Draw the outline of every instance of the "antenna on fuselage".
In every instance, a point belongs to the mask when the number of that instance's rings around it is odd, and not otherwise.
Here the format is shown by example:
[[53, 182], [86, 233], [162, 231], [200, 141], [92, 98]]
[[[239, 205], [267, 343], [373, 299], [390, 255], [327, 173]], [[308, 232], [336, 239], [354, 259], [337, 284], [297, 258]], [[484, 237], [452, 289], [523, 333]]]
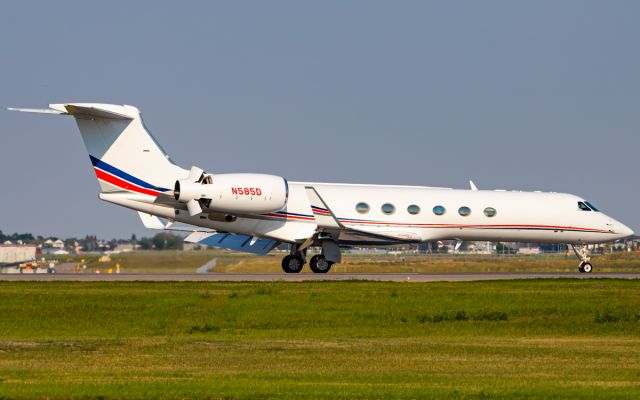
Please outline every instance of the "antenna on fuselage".
[[469, 180], [470, 188], [473, 191], [477, 191], [478, 189], [477, 187], [472, 180]]

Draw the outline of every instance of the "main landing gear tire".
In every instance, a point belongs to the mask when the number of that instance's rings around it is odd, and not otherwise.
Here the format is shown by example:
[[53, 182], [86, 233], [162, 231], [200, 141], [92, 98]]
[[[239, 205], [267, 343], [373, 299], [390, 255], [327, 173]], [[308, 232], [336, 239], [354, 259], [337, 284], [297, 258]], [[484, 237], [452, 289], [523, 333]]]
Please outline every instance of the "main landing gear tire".
[[326, 273], [330, 270], [333, 263], [329, 262], [323, 255], [314, 255], [310, 261], [310, 269], [315, 273]]
[[581, 262], [579, 266], [579, 271], [582, 273], [591, 273], [592, 271], [592, 265], [588, 262]]
[[302, 270], [304, 263], [303, 257], [296, 255], [289, 255], [284, 257], [282, 261], [282, 267], [285, 273], [298, 273]]

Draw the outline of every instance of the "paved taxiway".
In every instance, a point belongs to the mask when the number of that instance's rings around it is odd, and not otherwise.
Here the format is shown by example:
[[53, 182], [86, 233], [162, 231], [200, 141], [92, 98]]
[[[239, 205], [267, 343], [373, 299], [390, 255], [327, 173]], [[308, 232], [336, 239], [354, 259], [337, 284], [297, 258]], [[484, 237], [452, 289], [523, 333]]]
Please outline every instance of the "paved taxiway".
[[0, 274], [0, 281], [214, 281], [255, 282], [278, 281], [292, 282], [305, 281], [343, 281], [348, 280], [410, 282], [441, 282], [539, 279], [640, 279], [640, 273], [597, 273], [585, 274], [577, 273], [359, 273], [336, 273], [322, 274], [304, 273], [296, 274], [274, 273], [236, 273], [182, 274], [92, 274], [88, 273], [58, 274]]

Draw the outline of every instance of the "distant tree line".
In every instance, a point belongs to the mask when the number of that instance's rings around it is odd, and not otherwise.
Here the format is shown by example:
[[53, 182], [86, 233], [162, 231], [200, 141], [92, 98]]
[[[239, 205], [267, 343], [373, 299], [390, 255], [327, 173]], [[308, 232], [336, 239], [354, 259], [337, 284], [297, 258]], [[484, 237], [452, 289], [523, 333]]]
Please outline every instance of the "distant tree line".
[[[119, 244], [126, 243], [130, 243], [139, 245], [141, 249], [148, 250], [154, 249], [161, 250], [174, 250], [183, 248], [183, 237], [170, 233], [159, 233], [152, 237], [146, 237], [138, 239], [134, 233], [130, 240], [122, 239], [114, 239], [105, 242], [109, 248], [113, 249]], [[46, 238], [42, 236], [35, 237], [30, 233], [22, 233], [4, 234], [0, 229], [0, 244], [9, 241], [15, 243], [20, 240], [24, 243], [35, 244], [41, 244], [48, 239], [55, 241], [58, 237], [50, 237]], [[70, 238], [64, 239], [65, 247], [72, 248], [77, 242], [86, 252], [97, 251], [101, 249], [98, 239], [95, 235], [88, 235], [83, 238]]]
[[151, 238], [146, 237], [139, 239], [137, 243], [139, 244], [141, 249], [147, 250], [151, 249], [160, 250], [179, 250], [183, 248], [183, 237], [169, 233], [159, 233]]
[[6, 234], [4, 234], [0, 229], [0, 243], [2, 243], [8, 240], [12, 242], [16, 242], [16, 241], [20, 240], [26, 243], [33, 242], [36, 240], [31, 233], [14, 233], [10, 235]]

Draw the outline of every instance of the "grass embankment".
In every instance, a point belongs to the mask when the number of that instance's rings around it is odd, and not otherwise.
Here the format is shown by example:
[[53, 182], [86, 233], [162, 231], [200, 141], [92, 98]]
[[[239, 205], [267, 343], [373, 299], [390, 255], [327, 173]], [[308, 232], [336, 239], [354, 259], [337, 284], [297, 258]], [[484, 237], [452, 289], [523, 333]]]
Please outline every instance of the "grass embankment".
[[[517, 255], [426, 255], [352, 254], [346, 253], [341, 264], [335, 265], [331, 272], [359, 273], [364, 272], [525, 272], [577, 272], [578, 261], [574, 255], [533, 255], [529, 256]], [[260, 257], [244, 253], [237, 253], [221, 250], [209, 250], [205, 251], [145, 251], [113, 255], [110, 263], [102, 264], [97, 262], [99, 256], [87, 256], [62, 258], [61, 262], [77, 262], [84, 257], [90, 271], [99, 269], [104, 272], [118, 261], [124, 273], [192, 273], [213, 258], [217, 259], [217, 266], [214, 272], [248, 273], [253, 272], [282, 272], [280, 264], [284, 253], [274, 253]], [[613, 253], [602, 256], [593, 257], [594, 272], [640, 272], [640, 253]], [[310, 272], [307, 264], [302, 272]]]
[[[348, 254], [343, 255], [343, 262], [334, 266], [331, 272], [363, 273], [380, 272], [423, 272], [428, 273], [477, 272], [577, 272], [579, 262], [573, 254], [568, 255], [438, 255], [420, 254], [416, 255], [364, 254]], [[281, 272], [280, 262], [281, 254], [276, 254], [263, 257], [250, 256], [234, 259], [219, 259], [218, 266], [215, 272]], [[593, 257], [594, 272], [640, 272], [640, 253], [613, 253]], [[310, 272], [307, 264], [302, 272]]]
[[0, 397], [99, 398], [440, 398], [463, 399], [506, 398], [640, 398], [640, 282], [605, 280], [537, 281], [449, 283], [310, 282], [306, 283], [158, 283], [0, 282]]

